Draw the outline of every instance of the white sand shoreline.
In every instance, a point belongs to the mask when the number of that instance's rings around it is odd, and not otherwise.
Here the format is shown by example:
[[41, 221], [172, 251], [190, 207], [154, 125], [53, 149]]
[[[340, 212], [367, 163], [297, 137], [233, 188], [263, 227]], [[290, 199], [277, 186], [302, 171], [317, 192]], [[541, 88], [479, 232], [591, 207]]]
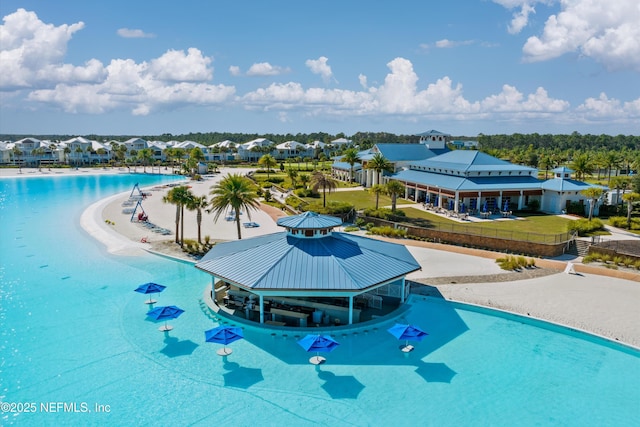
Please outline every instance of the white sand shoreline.
[[[640, 349], [640, 284], [635, 281], [588, 273], [577, 275], [559, 273], [533, 279], [483, 283], [480, 277], [501, 274], [493, 259], [435, 249], [412, 246], [411, 251], [423, 267], [422, 271], [414, 274], [414, 278], [440, 277], [466, 274], [479, 276], [479, 283], [434, 285], [445, 299], [508, 311], [594, 334], [635, 347]], [[135, 222], [129, 222], [129, 216], [123, 214], [121, 203], [129, 197], [127, 192], [111, 196], [89, 206], [81, 216], [81, 226], [93, 237], [105, 245], [110, 253], [130, 256], [144, 254], [150, 245], [139, 242], [142, 237], [155, 241], [167, 240], [176, 237], [153, 234]], [[161, 202], [165, 190], [157, 189], [143, 204], [152, 222], [175, 232], [175, 207]], [[236, 238], [235, 224], [220, 218], [217, 222], [213, 222], [213, 215], [204, 214], [202, 236], [210, 235], [213, 240], [232, 240]], [[251, 212], [251, 220], [260, 223], [260, 228], [242, 228], [243, 238], [280, 231], [271, 217], [263, 211]], [[195, 194], [204, 195], [217, 180], [228, 172], [241, 172], [241, 169], [229, 169], [214, 177], [204, 181], [188, 183]], [[196, 238], [195, 212], [186, 212], [185, 235], [189, 238]], [[19, 175], [17, 170], [0, 169], [0, 177], [49, 176], [45, 174], [30, 173]], [[77, 171], [63, 169], [63, 174], [110, 173], [124, 173], [117, 169]], [[112, 221], [115, 225], [106, 224], [105, 219]]]

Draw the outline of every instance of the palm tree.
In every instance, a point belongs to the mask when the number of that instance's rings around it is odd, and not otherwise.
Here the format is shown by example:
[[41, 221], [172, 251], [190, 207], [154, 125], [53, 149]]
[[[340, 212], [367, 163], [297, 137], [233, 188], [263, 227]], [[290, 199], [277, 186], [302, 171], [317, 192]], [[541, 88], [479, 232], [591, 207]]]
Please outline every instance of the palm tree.
[[602, 161], [603, 161], [603, 165], [608, 171], [608, 186], [611, 181], [611, 175], [612, 169], [616, 168], [617, 169], [620, 165], [621, 160], [617, 153], [613, 151], [609, 151], [604, 154]]
[[404, 194], [405, 190], [405, 186], [400, 182], [396, 180], [390, 180], [386, 185], [386, 192], [391, 196], [392, 204], [392, 212], [396, 212], [396, 203], [398, 195]]
[[[74, 150], [78, 157], [82, 158], [82, 153], [83, 155], [84, 151], [80, 145], [78, 145], [75, 150]], [[76, 159], [76, 166], [79, 163]]]
[[627, 193], [622, 195], [622, 199], [627, 202], [627, 229], [631, 230], [631, 216], [633, 211], [634, 205], [633, 207], [634, 202], [640, 201], [640, 193], [634, 192], [630, 192], [632, 193]]
[[[185, 186], [179, 186], [171, 189], [163, 199], [163, 203], [168, 203], [176, 205], [176, 217], [175, 221], [176, 227], [176, 237], [175, 242], [180, 244], [183, 248], [184, 236], [184, 207], [189, 203], [191, 198], [193, 198], [193, 193]], [[181, 229], [177, 228], [181, 225]]]
[[591, 187], [581, 191], [580, 193], [585, 196], [589, 199], [589, 213], [588, 220], [591, 221], [593, 217], [593, 212], [597, 201], [603, 193], [605, 191], [599, 187]]
[[269, 180], [270, 176], [270, 170], [277, 165], [277, 162], [274, 157], [270, 154], [265, 154], [259, 159], [258, 164], [263, 166], [266, 170], [267, 174], [267, 180]]
[[627, 229], [631, 230], [631, 216], [633, 209], [633, 203], [636, 202], [640, 201], [640, 193], [633, 192], [629, 193], [623, 194], [622, 198], [627, 202]]
[[380, 194], [384, 194], [386, 190], [384, 185], [378, 184], [376, 184], [371, 187], [367, 190], [376, 195], [376, 200], [375, 209], [378, 210], [379, 206], [379, 198]]
[[292, 185], [292, 188], [295, 189], [298, 176], [298, 172], [296, 170], [292, 169], [288, 169], [287, 171], [287, 175], [291, 181]]
[[593, 164], [586, 153], [582, 153], [577, 155], [573, 160], [571, 164], [571, 169], [573, 169], [575, 173], [577, 179], [581, 180], [587, 175], [591, 175], [594, 169]]
[[153, 157], [153, 151], [149, 148], [144, 148], [137, 152], [137, 158], [142, 161], [143, 167], [143, 173], [146, 173], [146, 166], [151, 158]]
[[622, 200], [620, 196], [621, 189], [623, 191], [623, 195], [627, 187], [629, 187], [631, 183], [631, 178], [627, 176], [623, 176], [619, 175], [620, 176], [615, 176], [610, 180], [609, 187], [616, 189], [616, 202], [618, 206], [622, 204]]
[[367, 162], [366, 168], [374, 170], [377, 174], [377, 179], [376, 183], [381, 184], [381, 176], [382, 172], [393, 172], [394, 169], [392, 163], [387, 160], [381, 153], [376, 153], [372, 158], [372, 159]]
[[65, 161], [66, 164], [69, 164], [69, 155], [71, 152], [71, 150], [69, 146], [65, 146], [63, 150]]
[[237, 227], [238, 239], [241, 239], [240, 215], [241, 209], [245, 209], [250, 220], [251, 219], [250, 210], [252, 209], [257, 210], [259, 206], [258, 197], [253, 184], [251, 180], [240, 174], [229, 174], [216, 185], [212, 187], [212, 191], [210, 193], [213, 197], [210, 203], [210, 208], [208, 212], [215, 212], [215, 221], [225, 212], [229, 209], [233, 210]]
[[195, 196], [190, 198], [186, 206], [188, 210], [196, 210], [196, 219], [198, 231], [197, 236], [198, 243], [202, 243], [201, 238], [202, 211], [207, 207], [209, 203], [206, 196]]
[[103, 156], [107, 154], [107, 153], [106, 149], [101, 147], [97, 151], [96, 149], [96, 154], [98, 154], [101, 158], [101, 162], [100, 160], [101, 164], [103, 160], [102, 157]]
[[326, 194], [327, 190], [330, 192], [337, 187], [337, 183], [333, 178], [329, 177], [322, 173], [323, 172], [318, 171], [313, 173], [311, 177], [311, 183], [313, 190], [317, 192], [320, 187], [323, 191], [323, 207], [326, 207]]
[[343, 154], [342, 160], [350, 165], [350, 183], [353, 183], [354, 175], [354, 165], [362, 160], [358, 157], [358, 151], [354, 148], [348, 148]]
[[300, 173], [299, 178], [304, 187], [304, 189], [306, 189], [311, 179], [310, 175], [308, 174], [301, 174]]

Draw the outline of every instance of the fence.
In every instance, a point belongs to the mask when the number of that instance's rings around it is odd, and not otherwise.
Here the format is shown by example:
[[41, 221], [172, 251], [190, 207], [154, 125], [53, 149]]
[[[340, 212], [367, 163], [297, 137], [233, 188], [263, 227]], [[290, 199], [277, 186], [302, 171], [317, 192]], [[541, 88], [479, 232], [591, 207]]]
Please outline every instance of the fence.
[[409, 236], [430, 239], [438, 242], [469, 246], [497, 251], [508, 251], [536, 256], [556, 257], [563, 254], [572, 237], [571, 233], [548, 234], [528, 232], [513, 230], [498, 230], [486, 227], [473, 227], [463, 224], [450, 224], [436, 225], [429, 227], [420, 227], [403, 223], [368, 217], [361, 216], [366, 222], [370, 222], [378, 226], [388, 226], [405, 229]]

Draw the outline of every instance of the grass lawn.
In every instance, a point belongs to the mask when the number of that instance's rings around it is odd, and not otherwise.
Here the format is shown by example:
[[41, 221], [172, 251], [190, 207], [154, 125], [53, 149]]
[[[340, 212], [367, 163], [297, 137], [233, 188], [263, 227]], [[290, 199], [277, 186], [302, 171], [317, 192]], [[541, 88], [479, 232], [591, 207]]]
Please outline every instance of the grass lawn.
[[[353, 204], [356, 210], [371, 208], [375, 208], [375, 195], [364, 190], [356, 190], [352, 191], [332, 191], [331, 193], [327, 193], [326, 197], [327, 203], [332, 201], [345, 202]], [[391, 204], [391, 198], [385, 195], [379, 195], [379, 207], [390, 206]], [[320, 190], [320, 198], [304, 198], [304, 200], [309, 203], [322, 202], [322, 190]], [[414, 202], [402, 199], [398, 199], [396, 204], [413, 204]]]
[[510, 221], [486, 221], [473, 223], [469, 222], [461, 223], [443, 217], [417, 208], [402, 208], [409, 219], [417, 219], [416, 223], [424, 227], [445, 226], [459, 225], [471, 230], [474, 229], [492, 230], [510, 232], [515, 231], [521, 233], [558, 234], [567, 232], [567, 225], [572, 220], [553, 215], [539, 215], [522, 213], [518, 213], [518, 220]]

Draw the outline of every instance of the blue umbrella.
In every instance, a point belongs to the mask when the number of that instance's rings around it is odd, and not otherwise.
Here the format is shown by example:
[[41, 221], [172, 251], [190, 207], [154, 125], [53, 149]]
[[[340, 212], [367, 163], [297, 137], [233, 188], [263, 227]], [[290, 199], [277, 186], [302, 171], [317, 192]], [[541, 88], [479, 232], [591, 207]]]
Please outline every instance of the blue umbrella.
[[[149, 282], [140, 286], [133, 291], [144, 294], [148, 294], [159, 293], [163, 291], [166, 287], [158, 284]], [[150, 298], [145, 304], [153, 304], [156, 302], [158, 302]]]
[[477, 202], [478, 201], [474, 198], [470, 200], [470, 209], [475, 210], [476, 208]]
[[218, 350], [218, 354], [223, 356], [231, 354], [232, 350], [226, 348], [226, 345], [244, 338], [242, 328], [238, 327], [232, 327], [224, 325], [205, 331], [205, 341], [208, 342], [222, 344], [224, 345], [223, 349]]
[[425, 338], [428, 334], [417, 327], [407, 324], [402, 324], [397, 323], [387, 331], [400, 340], [405, 340], [405, 346], [401, 347], [403, 351], [410, 351], [414, 348], [408, 345], [408, 341], [420, 341]]
[[463, 203], [465, 202], [461, 203], [460, 208], [460, 213], [465, 213], [466, 209], [465, 203]]
[[316, 356], [309, 359], [310, 363], [317, 365], [323, 363], [325, 359], [319, 356], [319, 352], [331, 352], [340, 344], [328, 335], [314, 335], [310, 334], [297, 341], [298, 344], [308, 352], [316, 352]]
[[449, 198], [448, 208], [449, 210], [453, 210], [454, 208], [454, 200], [450, 199]]
[[503, 206], [503, 211], [507, 212], [509, 209], [509, 201], [507, 200], [505, 200], [504, 207]]
[[488, 203], [486, 199], [484, 202], [484, 204], [482, 210], [484, 212], [488, 212]]
[[174, 327], [167, 325], [166, 320], [170, 319], [174, 319], [180, 316], [183, 312], [185, 311], [175, 306], [161, 306], [163, 307], [158, 307], [148, 312], [147, 316], [157, 321], [165, 321], [165, 325], [159, 328], [160, 331], [170, 331]]
[[434, 199], [434, 206], [438, 206], [438, 202], [439, 198], [437, 194]]

